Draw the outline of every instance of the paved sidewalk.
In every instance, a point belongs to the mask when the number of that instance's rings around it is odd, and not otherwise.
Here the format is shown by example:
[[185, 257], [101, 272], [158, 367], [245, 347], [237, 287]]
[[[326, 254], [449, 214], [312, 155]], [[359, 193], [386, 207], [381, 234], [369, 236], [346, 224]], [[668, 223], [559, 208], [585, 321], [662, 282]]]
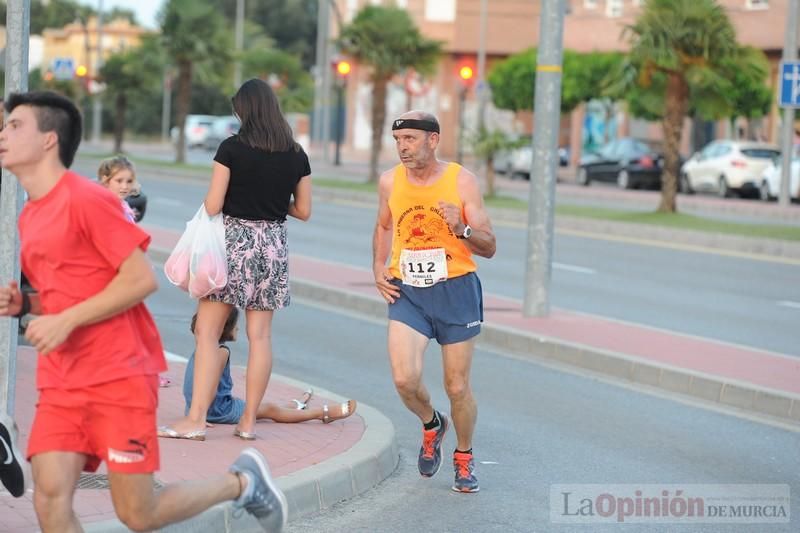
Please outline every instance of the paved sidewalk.
[[[485, 294], [485, 323], [479, 341], [485, 345], [542, 361], [597, 374], [601, 376], [681, 395], [696, 402], [709, 403], [721, 408], [738, 410], [800, 429], [800, 358], [629, 323], [556, 309], [549, 318], [526, 318], [521, 315], [521, 301]], [[294, 254], [289, 261], [293, 295], [372, 316], [386, 317], [386, 304], [375, 291], [372, 271]], [[150, 254], [164, 260], [179, 237], [179, 232], [151, 227], [146, 228], [154, 236]]]
[[[399, 457], [391, 421], [360, 401], [356, 413], [349, 418], [328, 424], [316, 421], [293, 424], [280, 424], [262, 420], [255, 426], [259, 439], [246, 443], [232, 436], [233, 425], [218, 425], [209, 429], [205, 443], [160, 438], [161, 468], [155, 477], [159, 484], [210, 477], [224, 473], [242, 449], [251, 446], [258, 448], [266, 457], [277, 483], [286, 494], [289, 505], [289, 519], [324, 509], [335, 503], [364, 492], [388, 477], [396, 468]], [[75, 498], [75, 509], [87, 532], [107, 533], [129, 531], [115, 517], [104, 466], [95, 474], [83, 474]], [[35, 390], [35, 371], [36, 353], [30, 347], [20, 347], [17, 359], [15, 417], [20, 429], [20, 448], [25, 449], [34, 413], [37, 394]], [[192, 519], [161, 530], [171, 532], [262, 531], [248, 514], [234, 518], [229, 504], [222, 504]], [[38, 531], [31, 492], [16, 500], [0, 487], [0, 533], [17, 533]], [[185, 365], [172, 359], [167, 374], [175, 383], [160, 390], [158, 423], [167, 423], [181, 416], [184, 410], [182, 387]], [[283, 404], [300, 396], [310, 385], [273, 374], [266, 396], [267, 400]], [[332, 404], [348, 399], [314, 386], [315, 392], [310, 405]], [[244, 391], [244, 368], [232, 367], [234, 390]]]

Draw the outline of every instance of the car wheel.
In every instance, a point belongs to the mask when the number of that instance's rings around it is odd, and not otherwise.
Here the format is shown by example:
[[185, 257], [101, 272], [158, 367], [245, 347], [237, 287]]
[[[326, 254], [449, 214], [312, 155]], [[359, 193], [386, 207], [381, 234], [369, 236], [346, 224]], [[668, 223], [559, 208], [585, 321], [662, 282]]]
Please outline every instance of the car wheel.
[[766, 180], [761, 183], [761, 185], [759, 188], [759, 198], [763, 201], [768, 202], [774, 199], [770, 193], [769, 185]]
[[718, 195], [722, 198], [726, 198], [731, 196], [731, 192], [726, 179], [724, 175], [720, 176], [718, 184]]
[[679, 181], [680, 191], [682, 193], [690, 195], [695, 193], [691, 186], [688, 175], [685, 173], [681, 173]]
[[580, 167], [578, 172], [577, 179], [577, 184], [584, 186], [588, 186], [590, 183], [590, 179], [587, 171], [585, 167]]
[[627, 170], [623, 169], [618, 172], [617, 178], [617, 184], [619, 188], [626, 189], [631, 189], [632, 185], [629, 173]]

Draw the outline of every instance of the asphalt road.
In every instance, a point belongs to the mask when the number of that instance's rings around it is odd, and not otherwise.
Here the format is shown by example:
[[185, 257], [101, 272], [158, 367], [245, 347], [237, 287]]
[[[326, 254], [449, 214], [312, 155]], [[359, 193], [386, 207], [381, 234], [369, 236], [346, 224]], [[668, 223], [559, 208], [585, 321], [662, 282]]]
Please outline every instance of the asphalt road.
[[[479, 405], [479, 419], [474, 445], [482, 491], [475, 495], [454, 494], [450, 489], [453, 473], [449, 458], [456, 441], [452, 431], [447, 435], [443, 449], [445, 464], [434, 479], [422, 479], [415, 468], [421, 433], [419, 423], [402, 405], [393, 388], [385, 350], [385, 324], [378, 320], [368, 320], [295, 301], [288, 309], [276, 313], [274, 325], [275, 372], [337, 392], [373, 406], [390, 418], [395, 427], [401, 456], [397, 471], [371, 492], [318, 514], [290, 523], [289, 533], [311, 531], [388, 533], [422, 531], [473, 532], [620, 531], [620, 524], [562, 525], [550, 522], [550, 488], [552, 484], [790, 484], [792, 508], [800, 509], [800, 457], [797, 453], [800, 437], [796, 433], [705, 410], [581, 376], [562, 373], [536, 363], [482, 350], [476, 353], [473, 368], [473, 385]], [[147, 300], [169, 351], [187, 356], [194, 347], [187, 327], [195, 305], [185, 294], [173, 287], [160, 275], [161, 289]], [[625, 525], [625, 531], [660, 532], [797, 532], [796, 523], [767, 525]], [[425, 378], [436, 407], [448, 410], [438, 352], [433, 346], [426, 355]], [[246, 342], [232, 343], [234, 364], [245, 364]]]
[[[796, 265], [698, 252], [558, 234], [555, 243], [551, 303], [557, 308], [591, 314], [796, 356], [800, 356], [795, 327], [800, 316], [800, 272]], [[316, 201], [309, 223], [290, 222], [290, 248], [294, 252], [367, 268], [371, 265], [371, 238], [375, 215], [375, 206], [352, 203], [325, 203]], [[484, 291], [518, 299], [523, 299], [526, 233], [522, 226], [497, 225], [498, 253], [491, 261], [478, 260]], [[139, 176], [150, 199], [145, 223], [180, 230], [197, 209], [205, 193], [205, 187], [191, 180], [171, 181], [152, 176]], [[94, 170], [79, 166], [77, 170], [89, 173]]]

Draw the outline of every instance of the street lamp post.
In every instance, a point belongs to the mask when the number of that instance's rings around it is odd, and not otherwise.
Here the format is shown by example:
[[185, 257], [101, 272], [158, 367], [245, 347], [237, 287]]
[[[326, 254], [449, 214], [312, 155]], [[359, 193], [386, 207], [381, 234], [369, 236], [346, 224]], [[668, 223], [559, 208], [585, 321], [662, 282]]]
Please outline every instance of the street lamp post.
[[242, 59], [241, 55], [243, 50], [244, 34], [244, 22], [245, 0], [237, 0], [236, 5], [235, 32], [235, 49], [237, 54], [234, 69], [234, 88], [238, 89], [242, 82]]
[[459, 75], [461, 82], [459, 89], [459, 102], [458, 119], [459, 129], [457, 139], [457, 161], [460, 165], [463, 160], [464, 131], [465, 127], [464, 120], [464, 114], [466, 102], [466, 96], [473, 79], [474, 73], [473, 69], [469, 66], [462, 66], [459, 71]]
[[345, 114], [344, 109], [344, 96], [348, 78], [352, 68], [349, 62], [344, 60], [339, 60], [336, 64], [337, 81], [336, 86], [337, 99], [336, 112], [336, 128], [335, 151], [334, 165], [339, 166], [341, 163], [341, 146], [344, 133]]

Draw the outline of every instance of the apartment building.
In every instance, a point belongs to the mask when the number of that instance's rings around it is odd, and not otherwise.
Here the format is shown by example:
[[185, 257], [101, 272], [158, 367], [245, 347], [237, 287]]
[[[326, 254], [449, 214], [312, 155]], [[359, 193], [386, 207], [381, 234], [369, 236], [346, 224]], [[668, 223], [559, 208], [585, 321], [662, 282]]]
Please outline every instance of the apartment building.
[[92, 17], [84, 24], [78, 20], [61, 28], [45, 29], [43, 33], [43, 55], [42, 68], [45, 73], [52, 70], [59, 60], [67, 59], [76, 67], [81, 65], [86, 67], [88, 77], [95, 77], [98, 63], [98, 44], [101, 44], [102, 56], [106, 58], [113, 54], [139, 45], [142, 35], [148, 31], [143, 28], [133, 25], [126, 19], [117, 19], [110, 21], [105, 21], [99, 29], [97, 17]]
[[[407, 10], [425, 36], [442, 41], [445, 53], [435, 74], [428, 80], [398, 77], [390, 88], [387, 106], [387, 126], [390, 119], [410, 107], [431, 110], [439, 116], [443, 129], [440, 152], [445, 157], [453, 157], [457, 151], [460, 83], [458, 73], [461, 66], [468, 65], [476, 69], [480, 32], [481, 0], [337, 0], [337, 13], [346, 24], [365, 5], [393, 4]], [[628, 45], [623, 36], [623, 28], [634, 21], [644, 2], [640, 0], [565, 0], [567, 12], [564, 24], [564, 47], [580, 52], [597, 51], [625, 51]], [[740, 43], [762, 49], [773, 65], [769, 85], [776, 88], [777, 70], [783, 45], [788, 0], [718, 0], [730, 16]], [[489, 0], [487, 12], [487, 73], [493, 63], [538, 44], [540, 0]], [[356, 64], [348, 92], [347, 142], [355, 149], [367, 150], [370, 143], [370, 88], [365, 70]], [[560, 144], [571, 145], [573, 157], [579, 157], [587, 108], [582, 106], [569, 117], [563, 117]], [[658, 125], [630, 119], [621, 108], [614, 118], [614, 126], [619, 134], [658, 139], [661, 134]], [[512, 114], [488, 109], [489, 122], [511, 130], [529, 132], [532, 125], [531, 113]], [[778, 138], [779, 114], [774, 108], [769, 116], [754, 126], [756, 135], [771, 140]], [[476, 124], [477, 110], [476, 90], [468, 91], [464, 105], [464, 119], [468, 129]], [[726, 122], [720, 122], [711, 134], [718, 137], [731, 135]], [[687, 127], [683, 147], [686, 152], [690, 147], [691, 127]], [[391, 146], [390, 129], [386, 127], [385, 145]], [[332, 34], [336, 36], [338, 24], [333, 16]]]

